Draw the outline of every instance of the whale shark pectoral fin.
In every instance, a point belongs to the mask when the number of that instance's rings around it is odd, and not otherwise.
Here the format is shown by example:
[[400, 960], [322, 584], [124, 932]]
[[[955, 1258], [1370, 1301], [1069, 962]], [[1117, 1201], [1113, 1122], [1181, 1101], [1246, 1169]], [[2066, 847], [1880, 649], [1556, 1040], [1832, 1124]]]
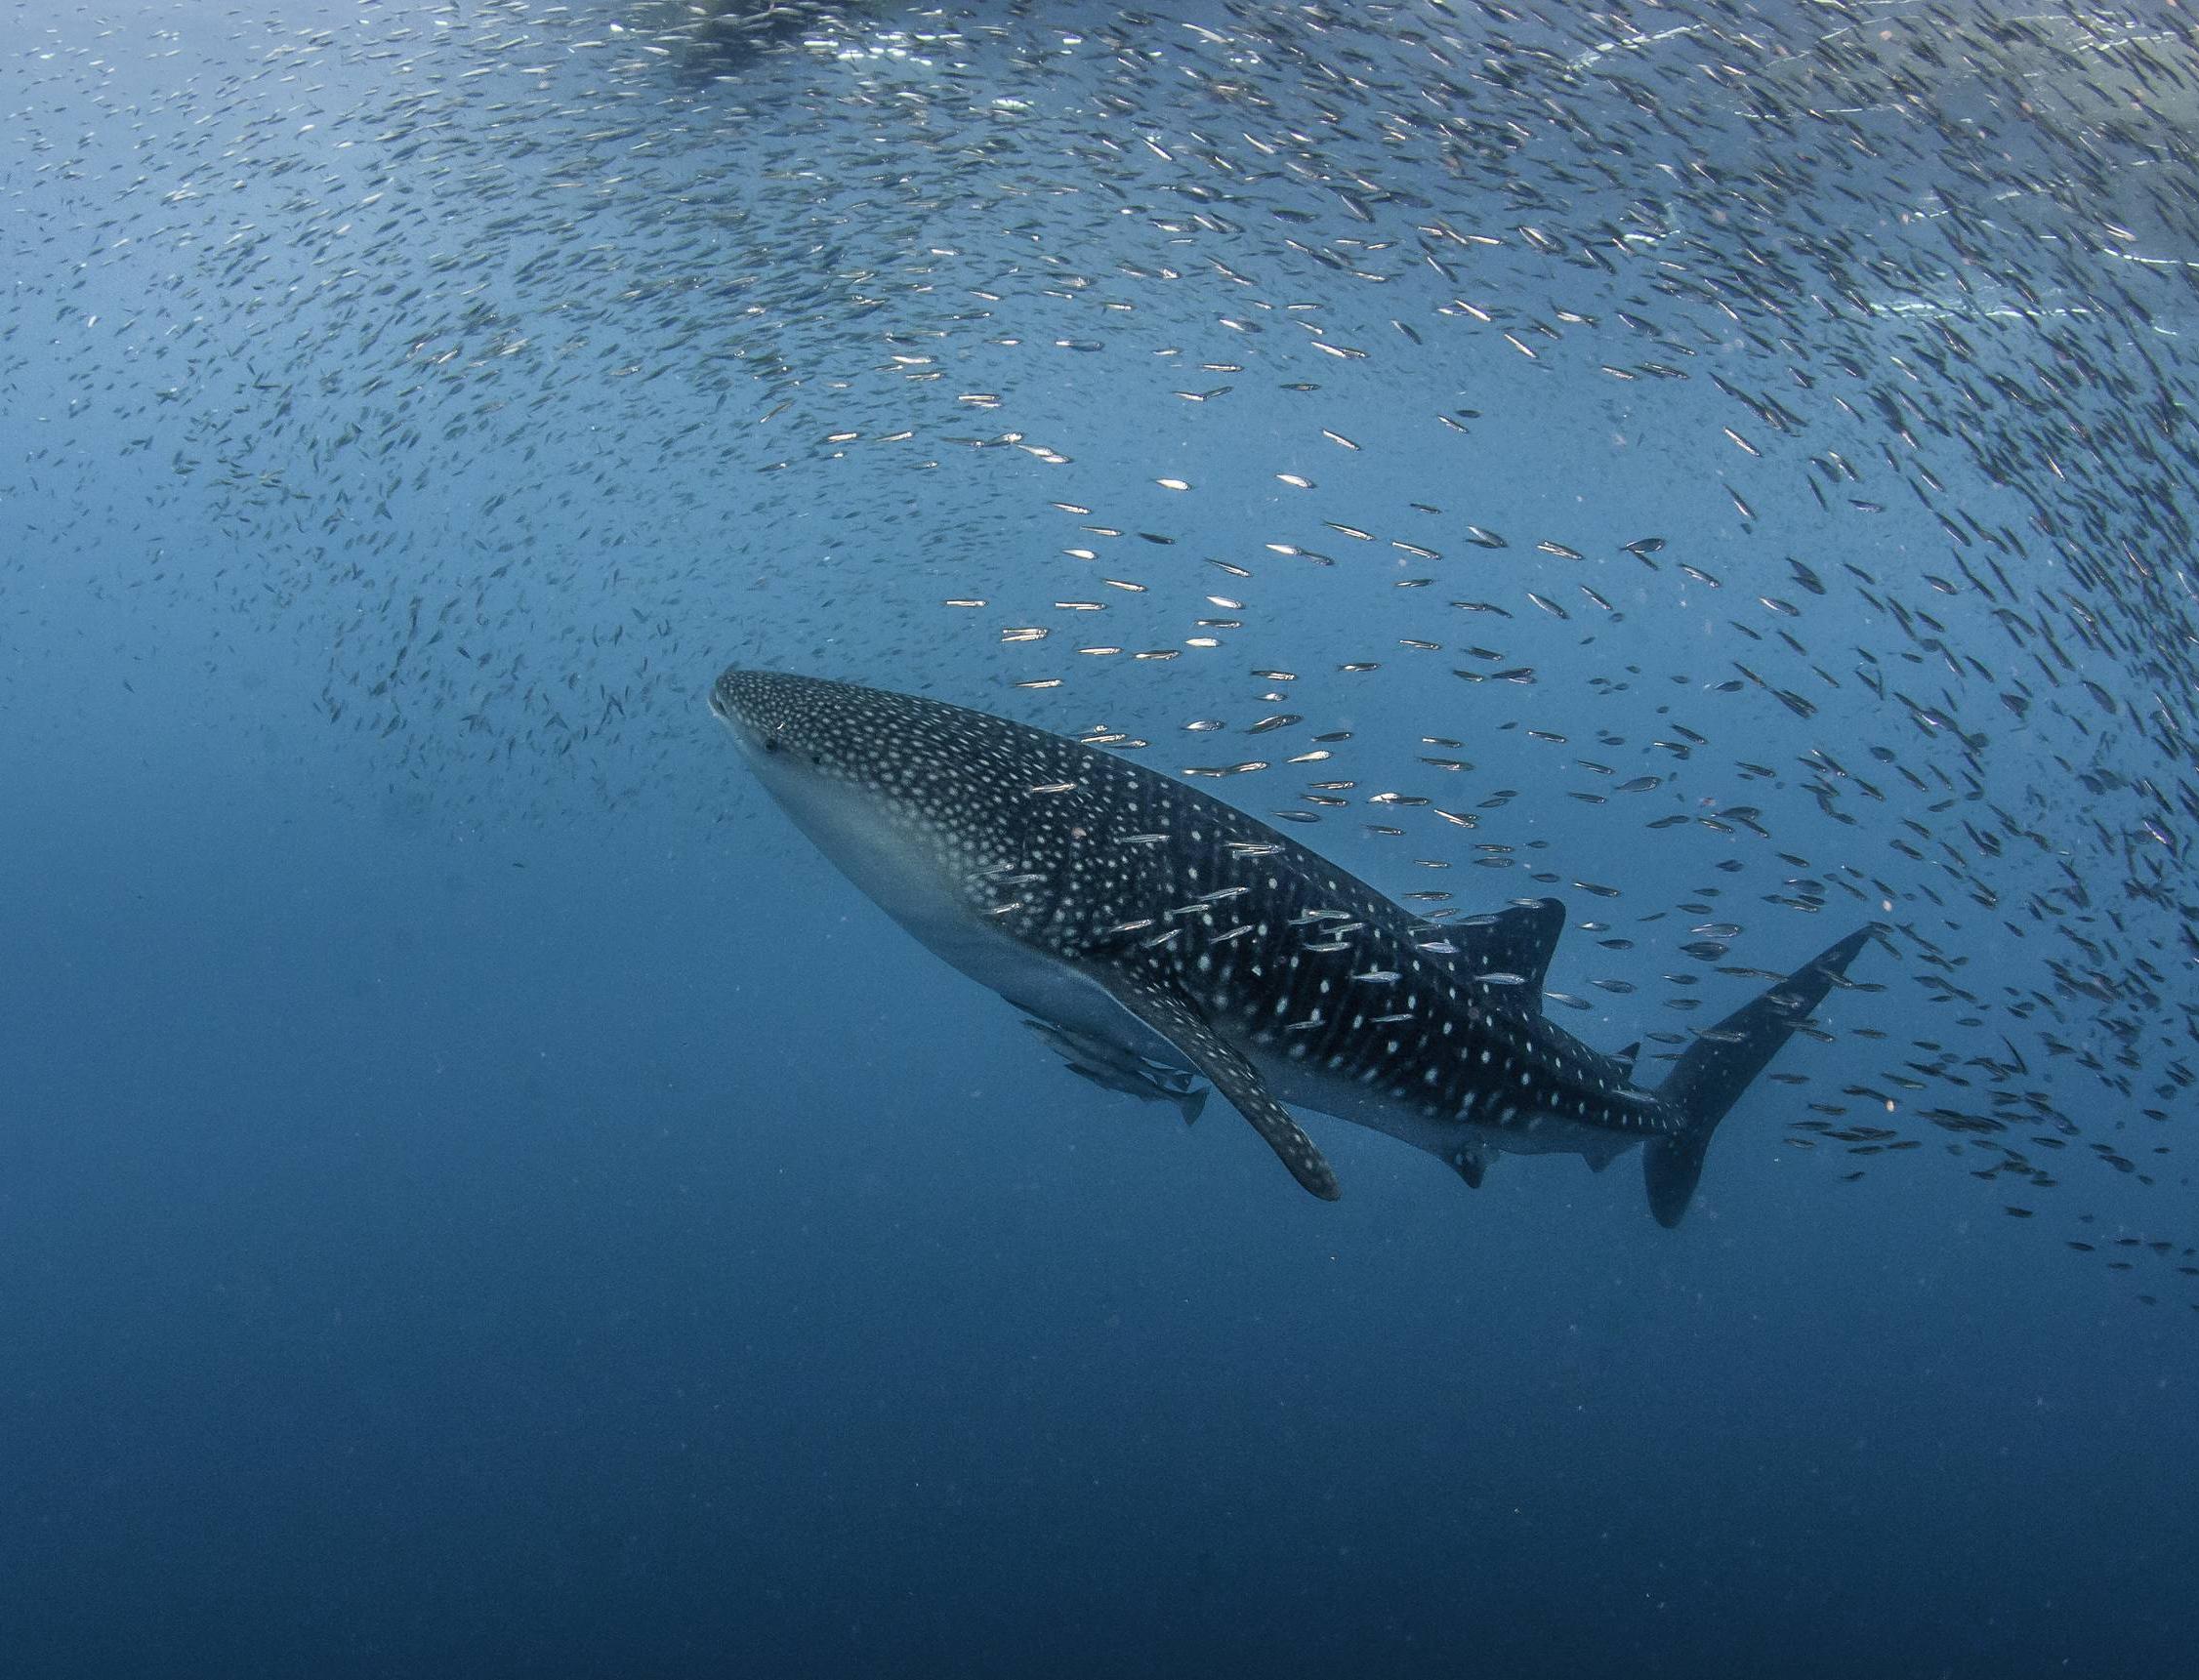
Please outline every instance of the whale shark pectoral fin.
[[1317, 1147], [1271, 1093], [1249, 1061], [1218, 1035], [1178, 987], [1152, 977], [1114, 973], [1100, 978], [1114, 999], [1172, 1045], [1248, 1121], [1304, 1188], [1321, 1200], [1334, 1201], [1342, 1194], [1336, 1175]]

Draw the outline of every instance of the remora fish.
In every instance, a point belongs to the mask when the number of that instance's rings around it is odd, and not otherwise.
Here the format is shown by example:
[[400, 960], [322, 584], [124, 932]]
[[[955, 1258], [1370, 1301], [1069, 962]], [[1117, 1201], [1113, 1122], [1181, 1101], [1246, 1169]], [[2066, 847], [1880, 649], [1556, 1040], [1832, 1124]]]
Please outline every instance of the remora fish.
[[1105, 1089], [1149, 1101], [1170, 1103], [1178, 1108], [1187, 1126], [1195, 1123], [1203, 1108], [1209, 1091], [1190, 1075], [1178, 1068], [1156, 1064], [1123, 1050], [1120, 1045], [1054, 1022], [1026, 1018], [1025, 1023], [1061, 1056], [1069, 1070]]
[[1368, 1126], [1436, 1154], [1475, 1185], [1495, 1153], [1578, 1153], [1596, 1167], [1641, 1143], [1650, 1210], [1668, 1228], [1686, 1211], [1716, 1125], [1848, 965], [1872, 931], [1853, 932], [1697, 1039], [1654, 1091], [1635, 1085], [1632, 1062], [1586, 1046], [1541, 1015], [1540, 989], [1565, 912], [1548, 898], [1435, 930], [1325, 858], [1220, 800], [1095, 747], [944, 702], [812, 677], [730, 668], [716, 681], [709, 702], [768, 790], [814, 844], [933, 952], [1072, 1041], [1098, 1041], [1131, 1058], [1200, 1073], [1249, 1121], [1307, 1191], [1334, 1200], [1338, 1179], [1284, 1103]]

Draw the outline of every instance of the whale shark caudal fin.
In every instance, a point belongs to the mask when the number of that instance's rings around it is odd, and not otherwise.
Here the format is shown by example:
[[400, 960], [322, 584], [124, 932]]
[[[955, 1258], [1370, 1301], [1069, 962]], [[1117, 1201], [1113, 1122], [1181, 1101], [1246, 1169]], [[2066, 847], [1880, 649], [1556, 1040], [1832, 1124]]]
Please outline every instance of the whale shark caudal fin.
[[1700, 1176], [1708, 1144], [1721, 1120], [1845, 971], [1874, 930], [1867, 926], [1840, 941], [1704, 1034], [1682, 1055], [1657, 1095], [1681, 1114], [1687, 1125], [1679, 1134], [1650, 1140], [1644, 1152], [1644, 1178], [1651, 1213], [1664, 1228], [1677, 1226], [1686, 1211]]

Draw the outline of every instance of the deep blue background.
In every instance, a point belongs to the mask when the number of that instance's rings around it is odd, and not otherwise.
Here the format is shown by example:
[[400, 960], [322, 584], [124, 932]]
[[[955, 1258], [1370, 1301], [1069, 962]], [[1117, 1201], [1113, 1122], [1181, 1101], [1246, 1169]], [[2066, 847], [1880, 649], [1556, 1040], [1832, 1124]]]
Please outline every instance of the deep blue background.
[[[651, 480], [632, 458], [582, 494], [626, 549], [515, 595], [500, 644], [557, 672], [641, 599], [656, 663], [630, 733], [489, 764], [448, 711], [419, 706], [403, 754], [319, 709], [336, 626], [383, 623], [334, 587], [284, 599], [238, 579], [312, 565], [167, 456], [118, 454], [149, 413], [130, 350], [84, 338], [40, 296], [13, 345], [0, 840], [0, 1673], [14, 1675], [849, 1674], [2173, 1675], [2192, 1659], [2199, 1494], [2188, 1288], [2155, 1305], [2062, 1249], [2080, 1204], [2109, 1231], [2178, 1230], [2190, 1194], [2172, 1163], [2151, 1194], [2075, 1161], [2062, 1193], [1975, 1184], [1934, 1146], [1845, 1183], [1846, 1158], [1785, 1147], [1776, 1095], [1735, 1114], [1682, 1231], [1647, 1219], [1635, 1163], [1504, 1162], [1475, 1195], [1433, 1161], [1348, 1127], [1319, 1131], [1348, 1192], [1335, 1208], [1303, 1197], [1220, 1103], [1193, 1130], [1071, 1080], [997, 1002], [938, 966], [828, 869], [747, 786], [699, 697], [733, 656], [908, 685], [1070, 730], [1106, 718], [1165, 740], [1166, 766], [1200, 760], [1166, 731], [1199, 714], [1253, 720], [1270, 663], [1306, 658], [1307, 727], [1352, 725], [1376, 774], [1446, 729], [1528, 797], [1486, 833], [1546, 847], [1576, 919], [1654, 915], [1745, 855], [1759, 890], [1781, 878], [1748, 842], [1574, 804], [1490, 707], [1576, 734], [1623, 729], [1630, 773], [1665, 704], [1717, 726], [1693, 643], [1544, 628], [1540, 686], [1354, 688], [1318, 672], [1407, 633], [1420, 597], [1340, 593], [1326, 572], [1276, 577], [1223, 667], [1110, 668], [1060, 693], [1009, 688], [1033, 672], [937, 613], [956, 549], [1051, 553], [1073, 527], [1044, 500], [1101, 491], [1147, 519], [1181, 516], [1156, 472], [1223, 484], [1317, 467], [1341, 521], [1426, 493], [1461, 514], [1616, 542], [1661, 529], [1748, 564], [1715, 471], [1671, 472], [1676, 437], [1584, 468], [1580, 445], [1626, 419], [1612, 395], [1492, 362], [1478, 482], [1402, 443], [1360, 462], [1262, 410], [1224, 440], [1175, 438], [1182, 408], [1095, 403], [1107, 363], [1021, 390], [1020, 424], [1076, 428], [1074, 476], [950, 459], [934, 492], [811, 461], [785, 506], [750, 471]], [[511, 472], [582, 478], [603, 438], [584, 396], [535, 427], [554, 469], [487, 443], [354, 549], [409, 591], [479, 573], [509, 521], [467, 514]], [[1305, 836], [1398, 892], [1437, 878], [1478, 908], [1527, 883], [1467, 869], [1469, 835], [1424, 825], [1406, 850], [1339, 822]], [[1566, 1022], [1608, 1048], [1652, 1021], [1665, 924], [1623, 957], [1569, 934], [1553, 984], [1625, 973], [1645, 989]], [[1879, 992], [1835, 1000], [1834, 1026], [1933, 1032], [1893, 953], [1873, 951]], [[1764, 922], [1742, 960], [1788, 967], [1870, 911], [1838, 898], [1822, 917]], [[1767, 708], [1721, 737], [1721, 759], [1791, 759], [1811, 737]], [[1788, 1052], [1824, 1093], [1894, 1057], [1847, 1038]], [[2025, 948], [1945, 915], [1926, 924], [1983, 972], [2017, 972]], [[1665, 583], [1622, 558], [1602, 587], [1654, 628]], [[1376, 440], [1395, 419], [1375, 386], [1315, 411]], [[1885, 646], [1884, 623], [1835, 600], [1811, 635]], [[1208, 513], [1217, 530], [1302, 512], [1267, 489]], [[2068, 790], [2018, 755], [2003, 795], [2043, 809]], [[2127, 1136], [2095, 1089], [2057, 1086], [2097, 1137]], [[1781, 799], [1726, 772], [1663, 798]], [[516, 534], [540, 556], [569, 535], [560, 512]], [[31, 104], [55, 87], [28, 52], [15, 66]], [[1573, 880], [1623, 883], [1617, 907], [1568, 889]], [[1846, 839], [1792, 828], [1826, 863]], [[144, 144], [106, 134], [122, 180]]]
[[[5, 1211], [7, 1596], [17, 1672], [802, 1671], [1326, 1669], [1708, 1672], [2133, 1673], [2188, 1638], [2190, 1332], [2001, 1230], [1994, 1207], [1893, 1177], [1839, 1186], [1762, 1135], [1722, 1137], [1705, 1204], [1677, 1237], [1648, 1223], [1630, 1161], [1595, 1179], [1568, 1163], [1506, 1164], [1478, 1196], [1387, 1139], [1326, 1128], [1349, 1198], [1332, 1209], [1293, 1193], [1252, 1136], [1219, 1112], [1188, 1134], [1047, 1066], [1007, 1012], [946, 974], [760, 815], [733, 833], [633, 833], [615, 822], [489, 839], [379, 825], [208, 749], [171, 704], [90, 780], [56, 756], [7, 765], [38, 822], [6, 831], [7, 876], [53, 884], [11, 916], [10, 1094]], [[698, 709], [693, 776], [733, 774]]]

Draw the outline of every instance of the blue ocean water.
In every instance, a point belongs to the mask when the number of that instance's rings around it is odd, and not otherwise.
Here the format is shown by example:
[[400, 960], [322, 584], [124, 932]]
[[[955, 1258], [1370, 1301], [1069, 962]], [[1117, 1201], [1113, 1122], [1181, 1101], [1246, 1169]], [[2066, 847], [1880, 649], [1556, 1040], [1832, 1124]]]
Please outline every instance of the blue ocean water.
[[[1617, 23], [1428, 8], [978, 8], [820, 17], [755, 56], [703, 48], [641, 7], [285, 4], [268, 17], [176, 5], [10, 20], [0, 535], [0, 1671], [11, 1675], [834, 1674], [2174, 1675], [2198, 1648], [2191, 1177], [2190, 715], [2188, 148], [2071, 103], [2032, 135], [1990, 74], [1951, 79], [1929, 132], [1850, 58], [1825, 58], [1873, 116], [1749, 129], [1701, 65], [1834, 27], [1817, 10], [1638, 15], [1629, 80], [1672, 124], [1576, 66], [1557, 115], [1516, 89], [1618, 37]], [[1722, 1129], [1687, 1224], [1653, 1225], [1633, 1161], [1505, 1160], [1479, 1190], [1386, 1136], [1312, 1120], [1347, 1195], [1307, 1199], [1220, 1100], [1194, 1126], [1069, 1078], [1002, 1004], [908, 940], [758, 795], [702, 702], [733, 660], [920, 691], [1070, 733], [1123, 730], [1157, 769], [1267, 765], [1202, 782], [1392, 892], [1566, 899], [1551, 1011], [1603, 1049], [1728, 1008], [1853, 924], [1888, 927], [1823, 1021]], [[1945, 139], [1992, 126], [2005, 165], [1953, 246], [1934, 243], [1973, 161]], [[2074, 174], [2034, 212], [1981, 206], [2089, 148], [2137, 210]]]

